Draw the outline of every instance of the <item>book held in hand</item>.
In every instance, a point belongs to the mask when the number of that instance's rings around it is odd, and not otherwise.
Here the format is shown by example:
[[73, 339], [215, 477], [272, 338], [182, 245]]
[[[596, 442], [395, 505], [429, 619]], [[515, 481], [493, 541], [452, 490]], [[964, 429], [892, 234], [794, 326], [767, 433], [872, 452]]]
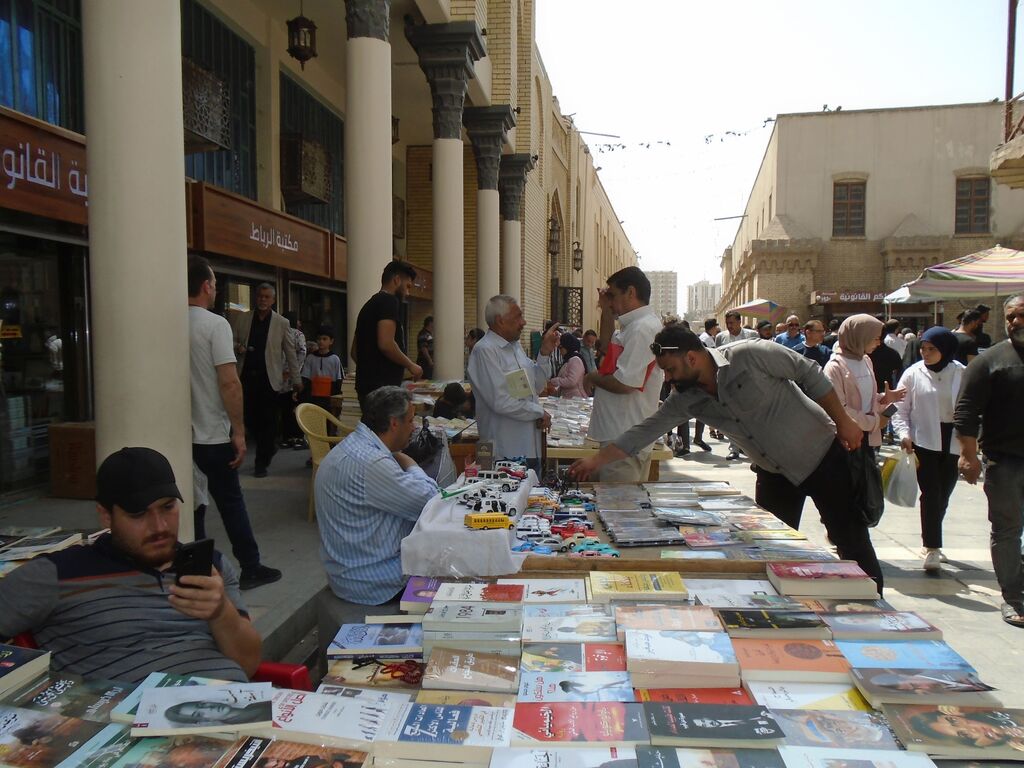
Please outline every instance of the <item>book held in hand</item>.
[[194, 686], [151, 688], [144, 690], [131, 729], [132, 736], [138, 738], [153, 736], [231, 732], [249, 732], [271, 727], [273, 707], [271, 702], [272, 688], [269, 683], [233, 684], [218, 686]]
[[31, 649], [11, 645], [0, 644], [0, 697], [31, 682], [48, 671], [50, 660], [50, 651]]
[[423, 630], [420, 625], [404, 623], [370, 624], [343, 624], [327, 648], [327, 658], [362, 658], [369, 657], [381, 659], [407, 658], [419, 656], [423, 653]]
[[781, 743], [786, 734], [768, 708], [758, 705], [723, 705], [653, 702], [643, 704], [645, 717], [650, 733], [651, 744], [655, 746], [696, 746], [742, 748], [760, 748], [771, 747]]

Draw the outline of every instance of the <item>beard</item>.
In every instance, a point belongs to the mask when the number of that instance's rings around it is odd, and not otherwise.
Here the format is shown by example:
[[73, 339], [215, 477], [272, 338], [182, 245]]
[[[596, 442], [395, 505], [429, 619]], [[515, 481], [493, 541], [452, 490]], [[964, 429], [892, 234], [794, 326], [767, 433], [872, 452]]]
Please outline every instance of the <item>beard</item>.
[[1008, 337], [1013, 345], [1018, 348], [1024, 348], [1024, 327], [1020, 328], [1015, 328], [1009, 332]]
[[681, 379], [676, 379], [672, 381], [673, 388], [678, 392], [685, 392], [697, 385], [699, 378], [699, 374], [692, 372], [691, 375]]

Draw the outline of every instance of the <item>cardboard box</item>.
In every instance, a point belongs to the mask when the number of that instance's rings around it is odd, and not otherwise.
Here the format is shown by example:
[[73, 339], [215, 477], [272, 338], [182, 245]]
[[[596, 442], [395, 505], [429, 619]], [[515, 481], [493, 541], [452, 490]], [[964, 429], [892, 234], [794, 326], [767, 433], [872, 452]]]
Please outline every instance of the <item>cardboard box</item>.
[[51, 492], [54, 497], [82, 499], [94, 499], [96, 494], [95, 477], [96, 470], [95, 429], [94, 422], [65, 422], [49, 425]]

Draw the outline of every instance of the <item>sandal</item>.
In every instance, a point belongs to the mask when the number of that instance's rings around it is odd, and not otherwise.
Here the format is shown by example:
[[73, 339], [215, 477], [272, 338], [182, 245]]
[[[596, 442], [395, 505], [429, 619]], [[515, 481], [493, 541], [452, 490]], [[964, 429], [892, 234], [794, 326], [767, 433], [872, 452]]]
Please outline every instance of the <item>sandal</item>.
[[1024, 616], [1021, 611], [1012, 605], [1005, 603], [1001, 606], [1002, 619], [1005, 623], [1018, 628], [1024, 628]]

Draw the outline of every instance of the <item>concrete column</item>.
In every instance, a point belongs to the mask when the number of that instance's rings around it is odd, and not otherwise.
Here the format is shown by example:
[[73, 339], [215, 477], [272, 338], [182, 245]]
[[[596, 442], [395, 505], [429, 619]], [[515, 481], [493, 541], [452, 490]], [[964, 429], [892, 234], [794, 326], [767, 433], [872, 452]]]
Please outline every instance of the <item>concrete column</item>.
[[346, 0], [347, 45], [346, 54], [345, 179], [345, 219], [348, 248], [347, 311], [347, 335], [350, 348], [359, 310], [368, 299], [379, 290], [381, 273], [392, 259], [393, 243], [392, 239], [391, 48], [389, 41], [390, 0]]
[[474, 76], [472, 64], [484, 55], [483, 38], [475, 22], [407, 26], [406, 35], [418, 55], [420, 64], [430, 85], [433, 102], [433, 237], [434, 299], [435, 379], [461, 379], [464, 374], [464, 242], [462, 113], [468, 81]]
[[484, 309], [489, 298], [500, 293], [500, 232], [498, 178], [502, 147], [507, 142], [508, 132], [515, 123], [515, 116], [510, 106], [505, 105], [493, 107], [471, 107], [464, 110], [463, 120], [472, 142], [477, 165], [478, 192], [477, 193], [477, 326], [485, 328]]
[[534, 158], [526, 152], [501, 157], [498, 186], [500, 198], [500, 210], [502, 219], [501, 270], [502, 293], [513, 296], [522, 302], [521, 287], [521, 233], [522, 201], [527, 175], [534, 165]]
[[192, 539], [192, 486], [189, 335], [187, 313], [186, 236], [180, 6], [178, 0], [83, 0], [82, 11], [85, 110], [89, 140], [89, 234], [97, 462], [124, 446], [146, 446], [162, 452], [170, 460], [185, 501], [178, 535], [185, 540]]

